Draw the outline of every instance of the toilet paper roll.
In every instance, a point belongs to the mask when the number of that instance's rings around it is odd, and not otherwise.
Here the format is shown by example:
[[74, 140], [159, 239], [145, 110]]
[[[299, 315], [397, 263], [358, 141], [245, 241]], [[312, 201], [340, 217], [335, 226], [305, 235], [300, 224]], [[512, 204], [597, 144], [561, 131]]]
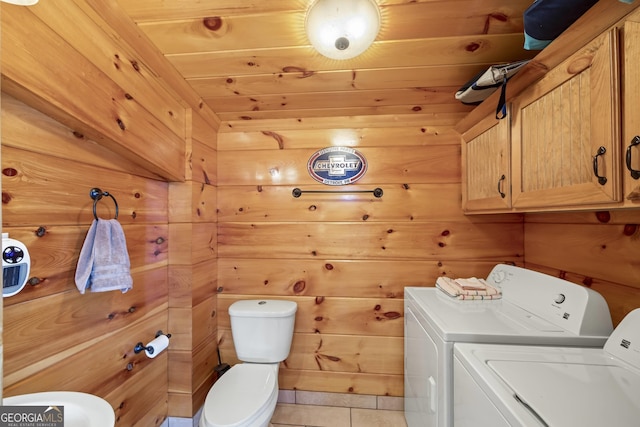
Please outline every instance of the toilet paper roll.
[[150, 358], [154, 358], [168, 347], [169, 343], [169, 338], [165, 335], [160, 335], [146, 345], [147, 349], [145, 351], [146, 355]]

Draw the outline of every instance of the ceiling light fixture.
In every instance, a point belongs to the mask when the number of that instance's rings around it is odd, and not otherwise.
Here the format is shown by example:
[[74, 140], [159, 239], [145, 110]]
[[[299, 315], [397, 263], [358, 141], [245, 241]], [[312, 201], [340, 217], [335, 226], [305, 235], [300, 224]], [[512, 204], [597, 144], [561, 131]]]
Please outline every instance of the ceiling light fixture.
[[308, 10], [305, 25], [308, 39], [317, 51], [328, 58], [341, 60], [356, 57], [368, 49], [375, 39], [380, 29], [380, 14], [377, 3], [373, 0], [315, 0]]
[[0, 0], [2, 2], [8, 3], [16, 5], [26, 6], [30, 6], [36, 4], [40, 0]]

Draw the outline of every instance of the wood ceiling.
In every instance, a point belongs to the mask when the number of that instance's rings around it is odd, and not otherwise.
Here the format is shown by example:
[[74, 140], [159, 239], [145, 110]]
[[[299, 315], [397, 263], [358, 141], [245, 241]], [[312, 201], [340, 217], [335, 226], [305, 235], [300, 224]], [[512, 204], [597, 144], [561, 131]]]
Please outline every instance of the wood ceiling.
[[331, 60], [320, 55], [309, 45], [304, 32], [305, 12], [313, 0], [118, 0], [120, 5], [218, 116], [223, 121], [292, 118], [449, 113], [463, 115], [471, 109], [454, 100], [456, 90], [479, 71], [493, 64], [534, 57], [535, 53], [523, 49], [523, 12], [533, 0], [378, 0], [382, 18], [382, 28], [373, 46], [359, 57], [346, 61]]

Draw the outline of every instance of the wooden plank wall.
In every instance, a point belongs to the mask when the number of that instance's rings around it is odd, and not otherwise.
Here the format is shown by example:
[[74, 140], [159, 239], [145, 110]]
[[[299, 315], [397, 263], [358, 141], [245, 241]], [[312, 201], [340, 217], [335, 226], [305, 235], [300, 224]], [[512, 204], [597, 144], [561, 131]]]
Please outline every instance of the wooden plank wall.
[[637, 256], [640, 245], [640, 209], [633, 210], [538, 214], [526, 214], [524, 233], [526, 267], [564, 278], [568, 280], [591, 288], [601, 293], [607, 301], [615, 326], [630, 311], [640, 306], [640, 261]]
[[[57, 4], [46, 2], [27, 8], [2, 4], [2, 85], [8, 96], [3, 114], [10, 116], [3, 124], [3, 227], [34, 248], [34, 274], [41, 283], [8, 300], [5, 330], [5, 392], [9, 395], [27, 391], [64, 389], [85, 390], [109, 399], [118, 415], [118, 425], [157, 425], [167, 415], [190, 416], [199, 408], [214, 377], [216, 341], [215, 258], [215, 186], [216, 172], [215, 139], [219, 120], [121, 9], [101, 0], [79, 0]], [[91, 218], [88, 191], [95, 185], [117, 196], [134, 269], [134, 290], [124, 295], [91, 295], [80, 298], [73, 286], [74, 265]], [[151, 361], [130, 354], [136, 342], [151, 340], [160, 328], [174, 334], [168, 352]], [[44, 352], [32, 346], [45, 340]], [[72, 375], [81, 367], [85, 375]], [[108, 203], [101, 203], [100, 209], [108, 209]]]
[[[286, 389], [396, 396], [403, 396], [403, 298], [405, 286], [433, 286], [438, 275], [444, 274], [456, 277], [485, 276], [496, 262], [522, 263], [522, 217], [518, 215], [465, 217], [461, 212], [460, 139], [451, 129], [461, 114], [398, 117], [270, 120], [222, 123], [218, 139], [218, 329], [222, 360], [236, 364], [227, 309], [237, 299], [258, 298], [290, 299], [299, 304], [291, 353], [281, 368], [280, 387]], [[366, 175], [352, 188], [363, 189], [383, 188], [384, 196], [379, 200], [368, 194], [346, 195], [304, 194], [299, 198], [291, 197], [294, 186], [305, 190], [336, 189], [316, 183], [306, 171], [307, 160], [316, 150], [333, 145], [356, 147], [370, 163]]]
[[169, 378], [169, 416], [180, 417], [192, 417], [203, 404], [207, 393], [215, 380], [214, 368], [217, 363], [217, 296], [215, 290], [217, 286], [216, 258], [217, 254], [216, 202], [216, 155], [215, 146], [217, 130], [209, 124], [196, 113], [189, 115], [191, 124], [186, 138], [187, 150], [186, 181], [169, 183], [169, 233], [170, 237], [169, 256], [169, 325], [173, 342], [169, 354], [168, 374]]
[[[132, 351], [138, 341], [147, 342], [154, 338], [157, 330], [168, 330], [168, 183], [132, 173], [135, 166], [103, 147], [7, 95], [2, 96], [2, 189], [3, 231], [26, 244], [32, 258], [31, 281], [22, 292], [4, 300], [4, 396], [51, 390], [72, 390], [88, 392], [104, 398], [113, 406], [120, 426], [158, 426], [167, 415], [167, 351], [152, 359]], [[89, 189], [97, 187], [114, 195], [119, 205], [119, 222], [123, 225], [130, 257], [133, 289], [123, 294], [117, 291], [81, 295], [75, 285], [74, 278], [78, 256], [93, 217]], [[98, 217], [114, 218], [115, 207], [110, 198], [105, 198], [97, 204]]]

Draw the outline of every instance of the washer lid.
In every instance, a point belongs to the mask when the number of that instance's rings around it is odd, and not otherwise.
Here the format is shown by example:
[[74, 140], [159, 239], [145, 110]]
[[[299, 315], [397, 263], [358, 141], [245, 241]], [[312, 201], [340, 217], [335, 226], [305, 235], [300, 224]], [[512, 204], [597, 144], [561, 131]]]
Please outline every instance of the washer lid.
[[602, 364], [587, 364], [573, 363], [568, 357], [566, 361], [526, 361], [488, 360], [487, 364], [506, 384], [511, 390], [515, 399], [513, 404], [522, 404], [533, 414], [549, 426], [566, 426], [597, 427], [609, 425], [624, 426], [636, 426], [640, 417], [640, 375], [613, 360], [607, 361], [603, 357]]
[[571, 346], [603, 346], [609, 335], [577, 335], [529, 312], [511, 303], [507, 300], [471, 301], [456, 300], [447, 296], [441, 291], [433, 287], [417, 288], [405, 287], [405, 299], [415, 302], [415, 306], [421, 315], [440, 337], [443, 341], [524, 344], [535, 344]]
[[259, 364], [241, 363], [234, 366], [221, 377], [210, 390], [206, 398], [203, 410], [203, 416], [209, 426], [227, 426], [231, 427], [245, 425], [248, 420], [258, 415], [268, 403], [273, 394], [278, 392], [276, 371], [273, 366]]

